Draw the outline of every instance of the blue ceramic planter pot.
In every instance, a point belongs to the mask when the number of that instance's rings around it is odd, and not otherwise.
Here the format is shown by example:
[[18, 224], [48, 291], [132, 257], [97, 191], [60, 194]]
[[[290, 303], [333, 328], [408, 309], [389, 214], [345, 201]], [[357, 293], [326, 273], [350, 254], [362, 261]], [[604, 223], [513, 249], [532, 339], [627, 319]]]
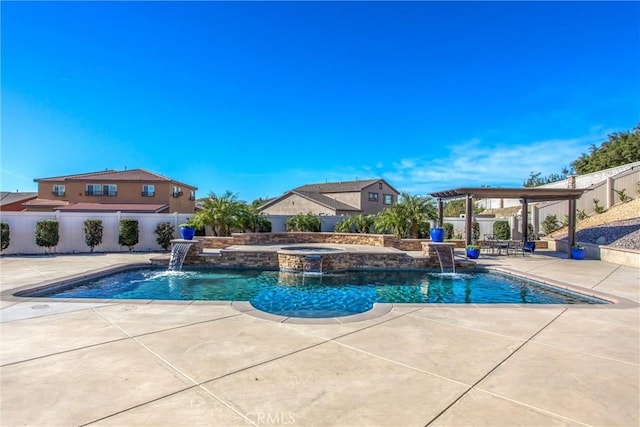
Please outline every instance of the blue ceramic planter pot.
[[476, 259], [478, 258], [480, 254], [480, 249], [468, 248], [466, 250], [467, 257], [471, 259]]
[[572, 248], [571, 251], [571, 257], [574, 259], [579, 260], [583, 260], [585, 257], [585, 249], [581, 248]]
[[445, 232], [444, 228], [432, 228], [430, 231], [430, 236], [432, 241], [435, 242], [443, 242], [444, 240], [444, 232]]
[[187, 240], [192, 240], [195, 234], [195, 229], [191, 227], [180, 227], [180, 234], [182, 239]]

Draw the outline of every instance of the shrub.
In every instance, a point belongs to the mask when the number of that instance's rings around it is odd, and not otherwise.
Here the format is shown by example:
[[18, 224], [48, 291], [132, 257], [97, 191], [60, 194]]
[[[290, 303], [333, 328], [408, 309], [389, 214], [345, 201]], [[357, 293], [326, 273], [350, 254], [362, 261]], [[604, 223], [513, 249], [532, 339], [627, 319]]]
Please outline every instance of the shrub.
[[449, 223], [445, 223], [444, 222], [443, 227], [445, 231], [444, 239], [446, 240], [450, 240], [453, 239], [454, 235], [454, 228], [453, 224]]
[[135, 219], [126, 219], [120, 219], [119, 232], [119, 244], [123, 246], [127, 246], [129, 249], [129, 251], [132, 251], [134, 246], [138, 243], [139, 235], [138, 221]]
[[545, 235], [547, 235], [560, 228], [560, 224], [558, 220], [556, 215], [547, 215], [542, 223], [542, 228]]
[[85, 242], [90, 249], [90, 252], [93, 252], [94, 248], [102, 243], [103, 235], [103, 229], [102, 220], [85, 220], [84, 224]]
[[599, 199], [593, 199], [594, 205], [594, 211], [598, 214], [600, 214], [606, 212], [606, 209], [603, 207], [599, 205]]
[[257, 231], [259, 232], [266, 233], [270, 233], [272, 230], [272, 223], [264, 215], [260, 215], [257, 220]]
[[480, 226], [478, 222], [477, 221], [473, 221], [472, 224], [472, 228], [471, 235], [472, 241], [476, 242], [480, 240]]
[[533, 225], [530, 223], [528, 223], [527, 226], [527, 240], [529, 241], [536, 240], [536, 238]]
[[0, 250], [5, 250], [9, 246], [10, 240], [10, 227], [8, 223], [4, 222], [0, 223]]
[[286, 230], [289, 232], [321, 232], [321, 221], [319, 217], [311, 213], [306, 214], [301, 214], [293, 216], [287, 219], [285, 223]]
[[431, 223], [427, 220], [426, 222], [422, 224], [418, 232], [418, 238], [429, 238], [430, 236]]
[[588, 216], [585, 211], [586, 210], [577, 210], [576, 214], [579, 221], [582, 220], [586, 219]]
[[626, 189], [624, 188], [620, 190], [614, 190], [618, 196], [620, 201], [620, 202], [624, 203], [629, 201], [633, 199], [627, 195], [626, 194]]
[[156, 238], [156, 242], [165, 250], [169, 249], [171, 244], [171, 240], [173, 239], [174, 232], [174, 228], [172, 224], [168, 222], [159, 223], [155, 229], [155, 233], [158, 237]]
[[350, 216], [349, 216], [342, 219], [335, 224], [334, 228], [334, 232], [341, 233], [353, 233], [355, 230], [355, 226], [353, 223], [352, 217]]
[[493, 233], [496, 239], [503, 240], [509, 240], [511, 236], [511, 231], [510, 226], [508, 221], [495, 221], [493, 225]]
[[46, 247], [50, 251], [52, 247], [56, 246], [59, 241], [59, 226], [58, 221], [54, 220], [44, 220], [36, 223], [35, 236], [37, 246]]

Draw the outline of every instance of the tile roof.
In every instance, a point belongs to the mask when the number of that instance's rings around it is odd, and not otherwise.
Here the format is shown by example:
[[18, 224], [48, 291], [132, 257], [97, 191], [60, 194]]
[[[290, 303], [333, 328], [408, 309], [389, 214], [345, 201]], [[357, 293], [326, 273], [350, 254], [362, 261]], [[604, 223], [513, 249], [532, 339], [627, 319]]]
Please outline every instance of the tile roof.
[[267, 208], [290, 196], [292, 194], [296, 194], [307, 199], [324, 206], [332, 209], [346, 211], [362, 212], [362, 209], [356, 207], [336, 200], [329, 195], [332, 193], [351, 193], [360, 192], [364, 189], [378, 182], [384, 182], [389, 188], [397, 193], [397, 191], [382, 179], [369, 179], [365, 180], [347, 181], [326, 183], [310, 184], [304, 185], [287, 192], [279, 197], [271, 199], [261, 206], [260, 210]]
[[324, 206], [335, 210], [350, 211], [361, 211], [361, 209], [340, 201], [336, 200], [335, 198], [314, 192], [310, 192], [300, 191], [295, 190], [290, 192], [291, 194], [295, 194]]
[[293, 191], [312, 192], [318, 193], [339, 192], [358, 192], [367, 187], [377, 182], [382, 181], [381, 179], [371, 179], [367, 180], [348, 181], [326, 183], [310, 184], [304, 185], [293, 189]]
[[71, 202], [58, 200], [36, 198], [23, 203], [23, 206], [30, 207], [52, 207], [65, 206], [70, 204]]
[[52, 181], [56, 182], [65, 181], [85, 181], [95, 179], [102, 182], [113, 181], [125, 181], [148, 182], [172, 182], [187, 187], [197, 189], [196, 187], [176, 181], [168, 177], [141, 169], [131, 169], [122, 171], [112, 170], [107, 170], [95, 172], [54, 177], [40, 178], [33, 180], [36, 182], [43, 182]]
[[119, 211], [124, 212], [150, 212], [155, 213], [160, 212], [168, 208], [168, 204], [119, 203], [74, 203], [66, 206], [60, 206], [57, 210], [68, 212], [115, 212]]
[[28, 200], [37, 197], [38, 192], [0, 192], [0, 206], [4, 206], [15, 203]]

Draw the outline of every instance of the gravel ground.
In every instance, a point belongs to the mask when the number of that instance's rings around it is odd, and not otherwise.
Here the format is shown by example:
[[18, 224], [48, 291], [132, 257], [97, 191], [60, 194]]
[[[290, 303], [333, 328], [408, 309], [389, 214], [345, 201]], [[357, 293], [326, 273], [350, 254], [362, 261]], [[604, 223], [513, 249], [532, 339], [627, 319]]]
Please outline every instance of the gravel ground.
[[[602, 214], [590, 217], [578, 222], [577, 227], [576, 238], [577, 242], [604, 245], [640, 251], [640, 197], [632, 201], [614, 206], [606, 212]], [[550, 237], [558, 239], [566, 240], [567, 236], [567, 229], [562, 229], [551, 234]]]

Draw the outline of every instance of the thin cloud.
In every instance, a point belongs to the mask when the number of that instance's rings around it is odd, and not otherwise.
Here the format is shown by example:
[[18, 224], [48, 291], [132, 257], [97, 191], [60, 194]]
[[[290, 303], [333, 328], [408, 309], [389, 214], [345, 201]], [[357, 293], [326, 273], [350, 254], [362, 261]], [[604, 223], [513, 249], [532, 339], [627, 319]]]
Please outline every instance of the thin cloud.
[[521, 186], [531, 172], [540, 172], [543, 176], [559, 172], [582, 154], [592, 144], [597, 144], [606, 139], [602, 129], [593, 129], [593, 133], [578, 138], [541, 140], [515, 146], [487, 141], [482, 141], [477, 138], [451, 146], [447, 157], [437, 159], [415, 158], [405, 158], [393, 164], [393, 169], [383, 176], [410, 193], [422, 194], [459, 186], [475, 186], [486, 185], [499, 187]]

